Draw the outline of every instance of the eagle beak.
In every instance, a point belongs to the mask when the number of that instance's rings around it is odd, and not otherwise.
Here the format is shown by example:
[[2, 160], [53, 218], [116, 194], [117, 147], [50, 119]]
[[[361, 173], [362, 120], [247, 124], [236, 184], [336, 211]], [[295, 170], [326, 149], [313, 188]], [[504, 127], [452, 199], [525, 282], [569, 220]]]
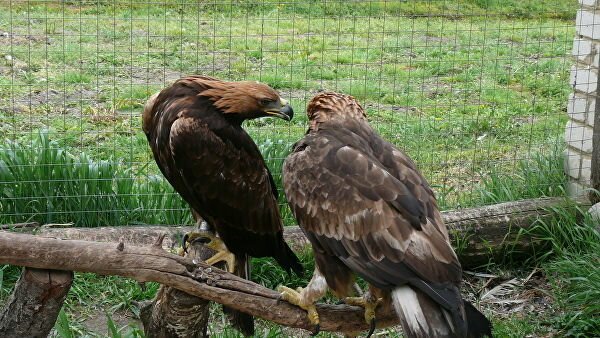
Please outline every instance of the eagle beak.
[[286, 100], [280, 98], [280, 102], [281, 106], [280, 108], [266, 110], [265, 113], [271, 116], [277, 117], [283, 119], [287, 121], [290, 121], [293, 117], [293, 110]]
[[294, 114], [292, 107], [288, 104], [285, 104], [280, 111], [283, 116], [285, 116], [286, 117], [282, 117], [288, 121], [289, 121], [293, 118], [293, 114]]

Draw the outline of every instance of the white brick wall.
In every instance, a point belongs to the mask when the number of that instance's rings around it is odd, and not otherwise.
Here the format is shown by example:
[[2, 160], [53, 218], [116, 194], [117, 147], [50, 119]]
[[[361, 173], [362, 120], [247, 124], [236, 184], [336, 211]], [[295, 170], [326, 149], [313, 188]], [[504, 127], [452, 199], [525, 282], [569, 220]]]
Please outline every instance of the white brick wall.
[[596, 11], [596, 7], [592, 8], [583, 8], [578, 11], [576, 19], [576, 25], [577, 33], [582, 36], [592, 39], [600, 39], [600, 33], [595, 26], [600, 24], [600, 11]]
[[586, 154], [591, 155], [592, 149], [592, 142], [593, 128], [585, 123], [581, 123], [571, 120], [568, 121], [565, 133], [565, 138], [567, 145]]
[[[571, 72], [570, 81], [571, 85], [578, 91], [591, 94], [596, 92], [598, 80], [597, 69], [589, 65], [578, 65], [574, 66]], [[600, 39], [600, 33], [598, 33], [599, 37]]]
[[588, 101], [586, 97], [573, 94], [570, 95], [568, 104], [567, 109], [568, 114], [571, 119], [579, 122], [585, 122], [587, 118], [588, 112]]
[[580, 3], [583, 5], [592, 7], [597, 6], [598, 2], [597, 0], [580, 0]]
[[596, 104], [595, 99], [598, 87], [598, 76], [600, 65], [600, 0], [580, 0], [581, 7], [577, 14], [576, 23], [576, 36], [574, 40], [572, 53], [576, 64], [571, 71], [570, 82], [573, 88], [573, 93], [569, 96], [567, 110], [569, 120], [566, 126], [565, 137], [567, 148], [564, 153], [565, 159], [565, 171], [570, 178], [568, 192], [573, 195], [581, 194], [590, 185], [591, 165], [592, 139], [594, 124], [595, 108]]

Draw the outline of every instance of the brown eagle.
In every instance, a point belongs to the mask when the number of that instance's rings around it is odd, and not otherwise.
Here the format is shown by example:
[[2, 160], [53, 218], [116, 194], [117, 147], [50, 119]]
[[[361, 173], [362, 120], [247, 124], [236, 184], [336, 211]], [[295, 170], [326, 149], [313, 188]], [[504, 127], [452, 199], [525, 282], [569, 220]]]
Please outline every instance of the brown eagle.
[[371, 334], [375, 327], [375, 308], [381, 302], [393, 305], [407, 337], [476, 337], [491, 336], [491, 324], [483, 315], [461, 297], [459, 290], [462, 272], [461, 267], [452, 248], [432, 190], [411, 159], [401, 151], [380, 137], [368, 124], [364, 110], [352, 96], [328, 92], [316, 95], [307, 106], [309, 128], [305, 137], [294, 145], [292, 154], [286, 159], [283, 169], [284, 190], [293, 212], [312, 245], [316, 262], [314, 274], [309, 284], [298, 292], [281, 286], [282, 298], [307, 310], [310, 319], [318, 331], [318, 315], [313, 303], [324, 295], [329, 286], [339, 298], [352, 295], [355, 274], [368, 281], [369, 289], [362, 297], [345, 298], [346, 303], [365, 307], [365, 319], [371, 326]]
[[[269, 86], [255, 82], [228, 82], [205, 76], [190, 76], [179, 80], [147, 101], [143, 114], [143, 128], [159, 168], [168, 181], [190, 206], [193, 212], [203, 218], [209, 227], [208, 232], [187, 235], [188, 240], [201, 240], [219, 252], [206, 261], [209, 265], [225, 260], [229, 271], [248, 279], [248, 256], [259, 257], [273, 257], [285, 270], [302, 274], [302, 267], [297, 257], [283, 239], [282, 222], [277, 201], [278, 193], [272, 176], [257, 146], [242, 127], [242, 121], [267, 116], [274, 116], [289, 121], [293, 115], [293, 109]], [[247, 328], [244, 333], [251, 334], [253, 328]], [[218, 237], [211, 235], [212, 231], [216, 231]]]

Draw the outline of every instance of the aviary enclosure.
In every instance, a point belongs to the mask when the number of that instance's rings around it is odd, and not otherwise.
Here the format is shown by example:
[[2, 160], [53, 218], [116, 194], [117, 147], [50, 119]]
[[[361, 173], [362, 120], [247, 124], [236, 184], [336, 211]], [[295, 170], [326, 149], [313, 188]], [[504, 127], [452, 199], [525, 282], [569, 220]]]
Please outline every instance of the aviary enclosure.
[[[574, 205], [564, 206], [568, 179], [563, 168], [570, 81], [577, 1], [413, 0], [395, 1], [239, 0], [73, 1], [11, 0], [0, 3], [0, 222], [5, 229], [27, 231], [55, 237], [129, 243], [120, 226], [130, 226], [150, 238], [132, 240], [133, 245], [150, 245], [161, 231], [171, 234], [166, 241], [176, 248], [180, 229], [163, 227], [193, 224], [189, 209], [159, 173], [141, 128], [141, 112], [148, 97], [184, 75], [201, 74], [231, 80], [258, 80], [275, 88], [293, 105], [297, 116], [289, 123], [264, 118], [244, 125], [261, 150], [281, 191], [281, 166], [293, 143], [303, 136], [308, 122], [304, 114], [306, 102], [320, 90], [331, 90], [353, 95], [365, 106], [370, 122], [382, 136], [410, 154], [431, 183], [443, 210], [448, 224], [457, 224], [454, 234], [456, 248], [475, 260], [465, 265], [474, 272], [466, 276], [468, 292], [494, 320], [498, 336], [539, 335], [550, 332], [593, 332], [600, 324], [596, 313], [583, 311], [588, 326], [575, 325], [561, 300], [569, 297], [550, 296], [562, 278], [548, 278], [547, 271], [560, 275], [561, 269], [546, 270], [547, 254], [574, 243], [550, 235], [556, 226], [585, 224], [587, 220], [572, 216]], [[56, 324], [48, 328], [53, 336], [142, 336], [139, 304], [154, 297], [159, 285], [153, 282], [142, 288], [130, 280], [78, 272]], [[544, 256], [538, 261], [508, 258], [509, 247], [532, 248], [531, 242], [523, 243], [504, 217], [510, 211], [517, 215], [516, 227], [536, 228], [546, 250], [528, 256]], [[266, 258], [254, 261], [254, 281], [272, 289], [281, 283], [302, 285], [306, 282], [289, 278]], [[236, 336], [216, 306], [211, 308], [208, 332], [215, 336]], [[21, 270], [5, 264], [2, 268], [0, 298], [6, 304]], [[259, 321], [258, 336], [303, 336], [309, 332]], [[118, 235], [77, 233], [79, 228], [111, 227]], [[280, 205], [287, 225], [296, 225], [281, 192]], [[494, 219], [498, 234], [487, 235], [483, 224]], [[597, 231], [583, 227], [584, 238], [597, 238]], [[469, 223], [461, 211], [466, 208], [479, 223]], [[380, 329], [380, 333], [394, 336], [395, 329]], [[302, 258], [309, 268], [313, 264], [309, 255]], [[544, 314], [531, 320], [531, 310]], [[471, 236], [483, 234], [491, 243]], [[460, 230], [466, 227], [472, 230], [467, 236]], [[550, 317], [556, 324], [541, 324]]]

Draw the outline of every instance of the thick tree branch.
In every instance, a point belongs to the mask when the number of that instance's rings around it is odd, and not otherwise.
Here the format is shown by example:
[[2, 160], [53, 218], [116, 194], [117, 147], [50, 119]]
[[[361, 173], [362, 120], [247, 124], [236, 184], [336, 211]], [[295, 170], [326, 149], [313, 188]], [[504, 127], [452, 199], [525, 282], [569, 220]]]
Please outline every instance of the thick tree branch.
[[[0, 264], [9, 264], [44, 269], [90, 272], [106, 275], [117, 275], [132, 278], [141, 282], [152, 281], [176, 288], [192, 295], [223, 304], [234, 309], [290, 327], [303, 328], [309, 330], [314, 329], [308, 322], [304, 311], [285, 302], [278, 302], [279, 293], [207, 265], [200, 261], [194, 262], [187, 258], [171, 254], [156, 246], [143, 247], [73, 240], [62, 240], [31, 235], [0, 232]], [[328, 331], [351, 332], [368, 330], [361, 308], [344, 305], [334, 305], [322, 304], [317, 307], [321, 318], [321, 330]], [[398, 323], [394, 313], [378, 311], [378, 327], [385, 327]]]

